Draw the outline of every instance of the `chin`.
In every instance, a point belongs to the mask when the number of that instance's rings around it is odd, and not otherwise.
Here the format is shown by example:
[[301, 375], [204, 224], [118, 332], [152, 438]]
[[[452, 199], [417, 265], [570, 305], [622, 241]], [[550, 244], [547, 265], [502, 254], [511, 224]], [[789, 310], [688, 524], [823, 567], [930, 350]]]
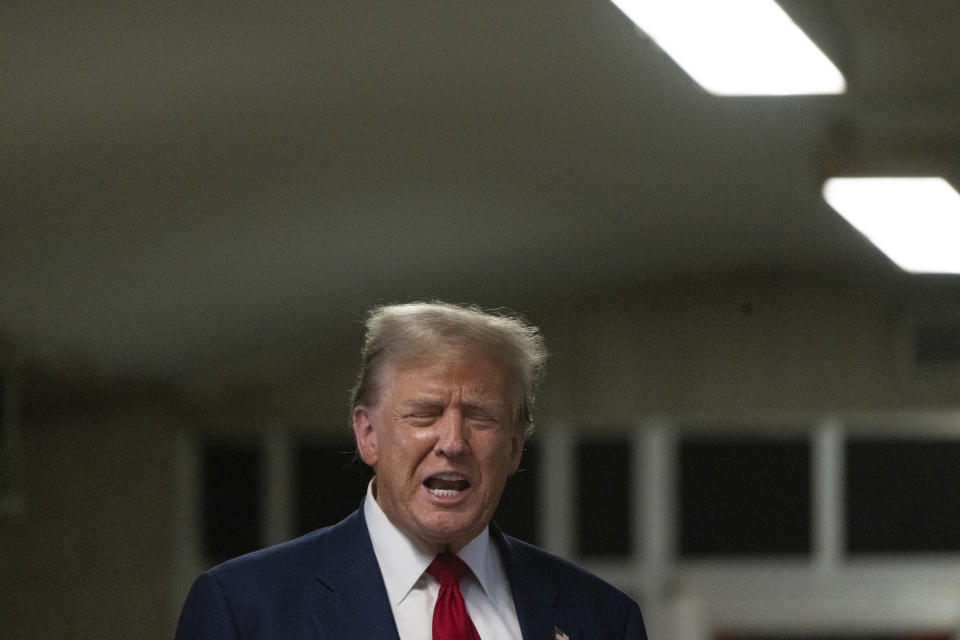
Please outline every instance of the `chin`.
[[465, 544], [483, 529], [475, 525], [472, 520], [467, 522], [445, 522], [439, 523], [435, 522], [430, 525], [423, 527], [424, 537], [438, 544], [447, 545]]

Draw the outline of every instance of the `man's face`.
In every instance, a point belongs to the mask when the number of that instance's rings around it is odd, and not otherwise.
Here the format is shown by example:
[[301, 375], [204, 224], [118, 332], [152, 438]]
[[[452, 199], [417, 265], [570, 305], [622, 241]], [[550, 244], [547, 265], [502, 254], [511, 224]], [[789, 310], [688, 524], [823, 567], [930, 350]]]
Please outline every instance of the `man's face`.
[[480, 533], [492, 517], [508, 477], [518, 469], [525, 435], [516, 420], [516, 388], [502, 366], [483, 354], [441, 353], [437, 359], [400, 368], [387, 365], [382, 373], [379, 398], [374, 406], [357, 406], [352, 416], [360, 457], [375, 470], [376, 500], [392, 523], [427, 551], [438, 552], [446, 549], [455, 552]]

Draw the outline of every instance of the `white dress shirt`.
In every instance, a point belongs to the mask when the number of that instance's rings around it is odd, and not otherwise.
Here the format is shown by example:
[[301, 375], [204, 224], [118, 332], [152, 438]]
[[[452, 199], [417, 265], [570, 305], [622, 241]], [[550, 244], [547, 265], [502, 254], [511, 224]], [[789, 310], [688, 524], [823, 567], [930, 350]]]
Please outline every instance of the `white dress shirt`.
[[[439, 582], [424, 572], [435, 557], [419, 549], [399, 530], [389, 520], [372, 495], [372, 480], [364, 504], [364, 515], [375, 553], [385, 584], [391, 607], [401, 640], [432, 640], [433, 609], [439, 592]], [[466, 604], [467, 611], [481, 638], [487, 640], [522, 640], [512, 593], [497, 550], [490, 541], [488, 527], [457, 554], [469, 567], [473, 573], [465, 575], [461, 581], [460, 589]]]

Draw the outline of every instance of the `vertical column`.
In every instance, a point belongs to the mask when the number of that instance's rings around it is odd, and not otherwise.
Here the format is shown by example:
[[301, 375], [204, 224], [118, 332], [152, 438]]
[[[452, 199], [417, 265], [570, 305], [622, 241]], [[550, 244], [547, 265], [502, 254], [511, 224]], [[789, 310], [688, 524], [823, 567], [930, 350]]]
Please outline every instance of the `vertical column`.
[[540, 507], [539, 520], [541, 527], [540, 538], [546, 548], [560, 556], [570, 558], [574, 556], [576, 516], [575, 491], [578, 471], [574, 462], [574, 431], [564, 426], [560, 426], [541, 433], [539, 439], [542, 455], [539, 473], [539, 503]]
[[676, 436], [672, 427], [667, 421], [651, 420], [635, 431], [633, 436], [635, 501], [634, 508], [634, 530], [636, 554], [635, 559], [645, 621], [651, 637], [674, 637], [691, 638], [696, 636], [676, 635], [686, 601], [677, 601], [677, 594], [669, 594], [666, 585], [671, 580], [676, 544]]
[[846, 534], [844, 517], [845, 505], [844, 426], [837, 418], [827, 418], [816, 427], [813, 436], [812, 466], [813, 560], [818, 569], [825, 572], [835, 571], [842, 560]]
[[639, 561], [644, 574], [657, 583], [673, 562], [676, 535], [675, 474], [676, 457], [675, 437], [668, 423], [662, 422], [650, 422], [643, 428], [636, 431], [634, 436], [635, 482], [638, 503], [635, 507], [635, 532], [637, 548], [641, 550]]
[[290, 438], [287, 434], [276, 431], [269, 431], [264, 439], [264, 484], [263, 501], [260, 506], [263, 517], [263, 529], [261, 533], [264, 544], [275, 544], [291, 538], [294, 534], [293, 515], [293, 464]]
[[170, 629], [174, 626], [179, 615], [180, 607], [192, 581], [204, 566], [202, 545], [200, 532], [202, 517], [200, 499], [202, 494], [200, 446], [194, 433], [182, 428], [177, 430], [175, 437], [172, 466], [174, 486], [174, 508], [172, 528], [173, 537], [171, 567], [172, 565], [171, 606], [169, 617]]

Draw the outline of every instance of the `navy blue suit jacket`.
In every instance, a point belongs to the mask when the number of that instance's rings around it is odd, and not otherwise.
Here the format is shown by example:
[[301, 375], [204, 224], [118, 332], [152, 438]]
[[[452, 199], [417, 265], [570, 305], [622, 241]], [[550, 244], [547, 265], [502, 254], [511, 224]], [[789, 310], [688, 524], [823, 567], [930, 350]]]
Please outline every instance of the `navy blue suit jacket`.
[[[361, 509], [336, 525], [321, 529], [294, 540], [233, 559], [202, 574], [192, 586], [181, 613], [176, 640], [399, 640], [389, 601]], [[639, 607], [628, 596], [575, 565], [500, 532], [496, 526], [491, 526], [491, 539], [499, 549], [511, 587], [524, 640], [555, 640], [557, 628], [572, 640], [605, 639], [646, 640], [646, 635]]]

